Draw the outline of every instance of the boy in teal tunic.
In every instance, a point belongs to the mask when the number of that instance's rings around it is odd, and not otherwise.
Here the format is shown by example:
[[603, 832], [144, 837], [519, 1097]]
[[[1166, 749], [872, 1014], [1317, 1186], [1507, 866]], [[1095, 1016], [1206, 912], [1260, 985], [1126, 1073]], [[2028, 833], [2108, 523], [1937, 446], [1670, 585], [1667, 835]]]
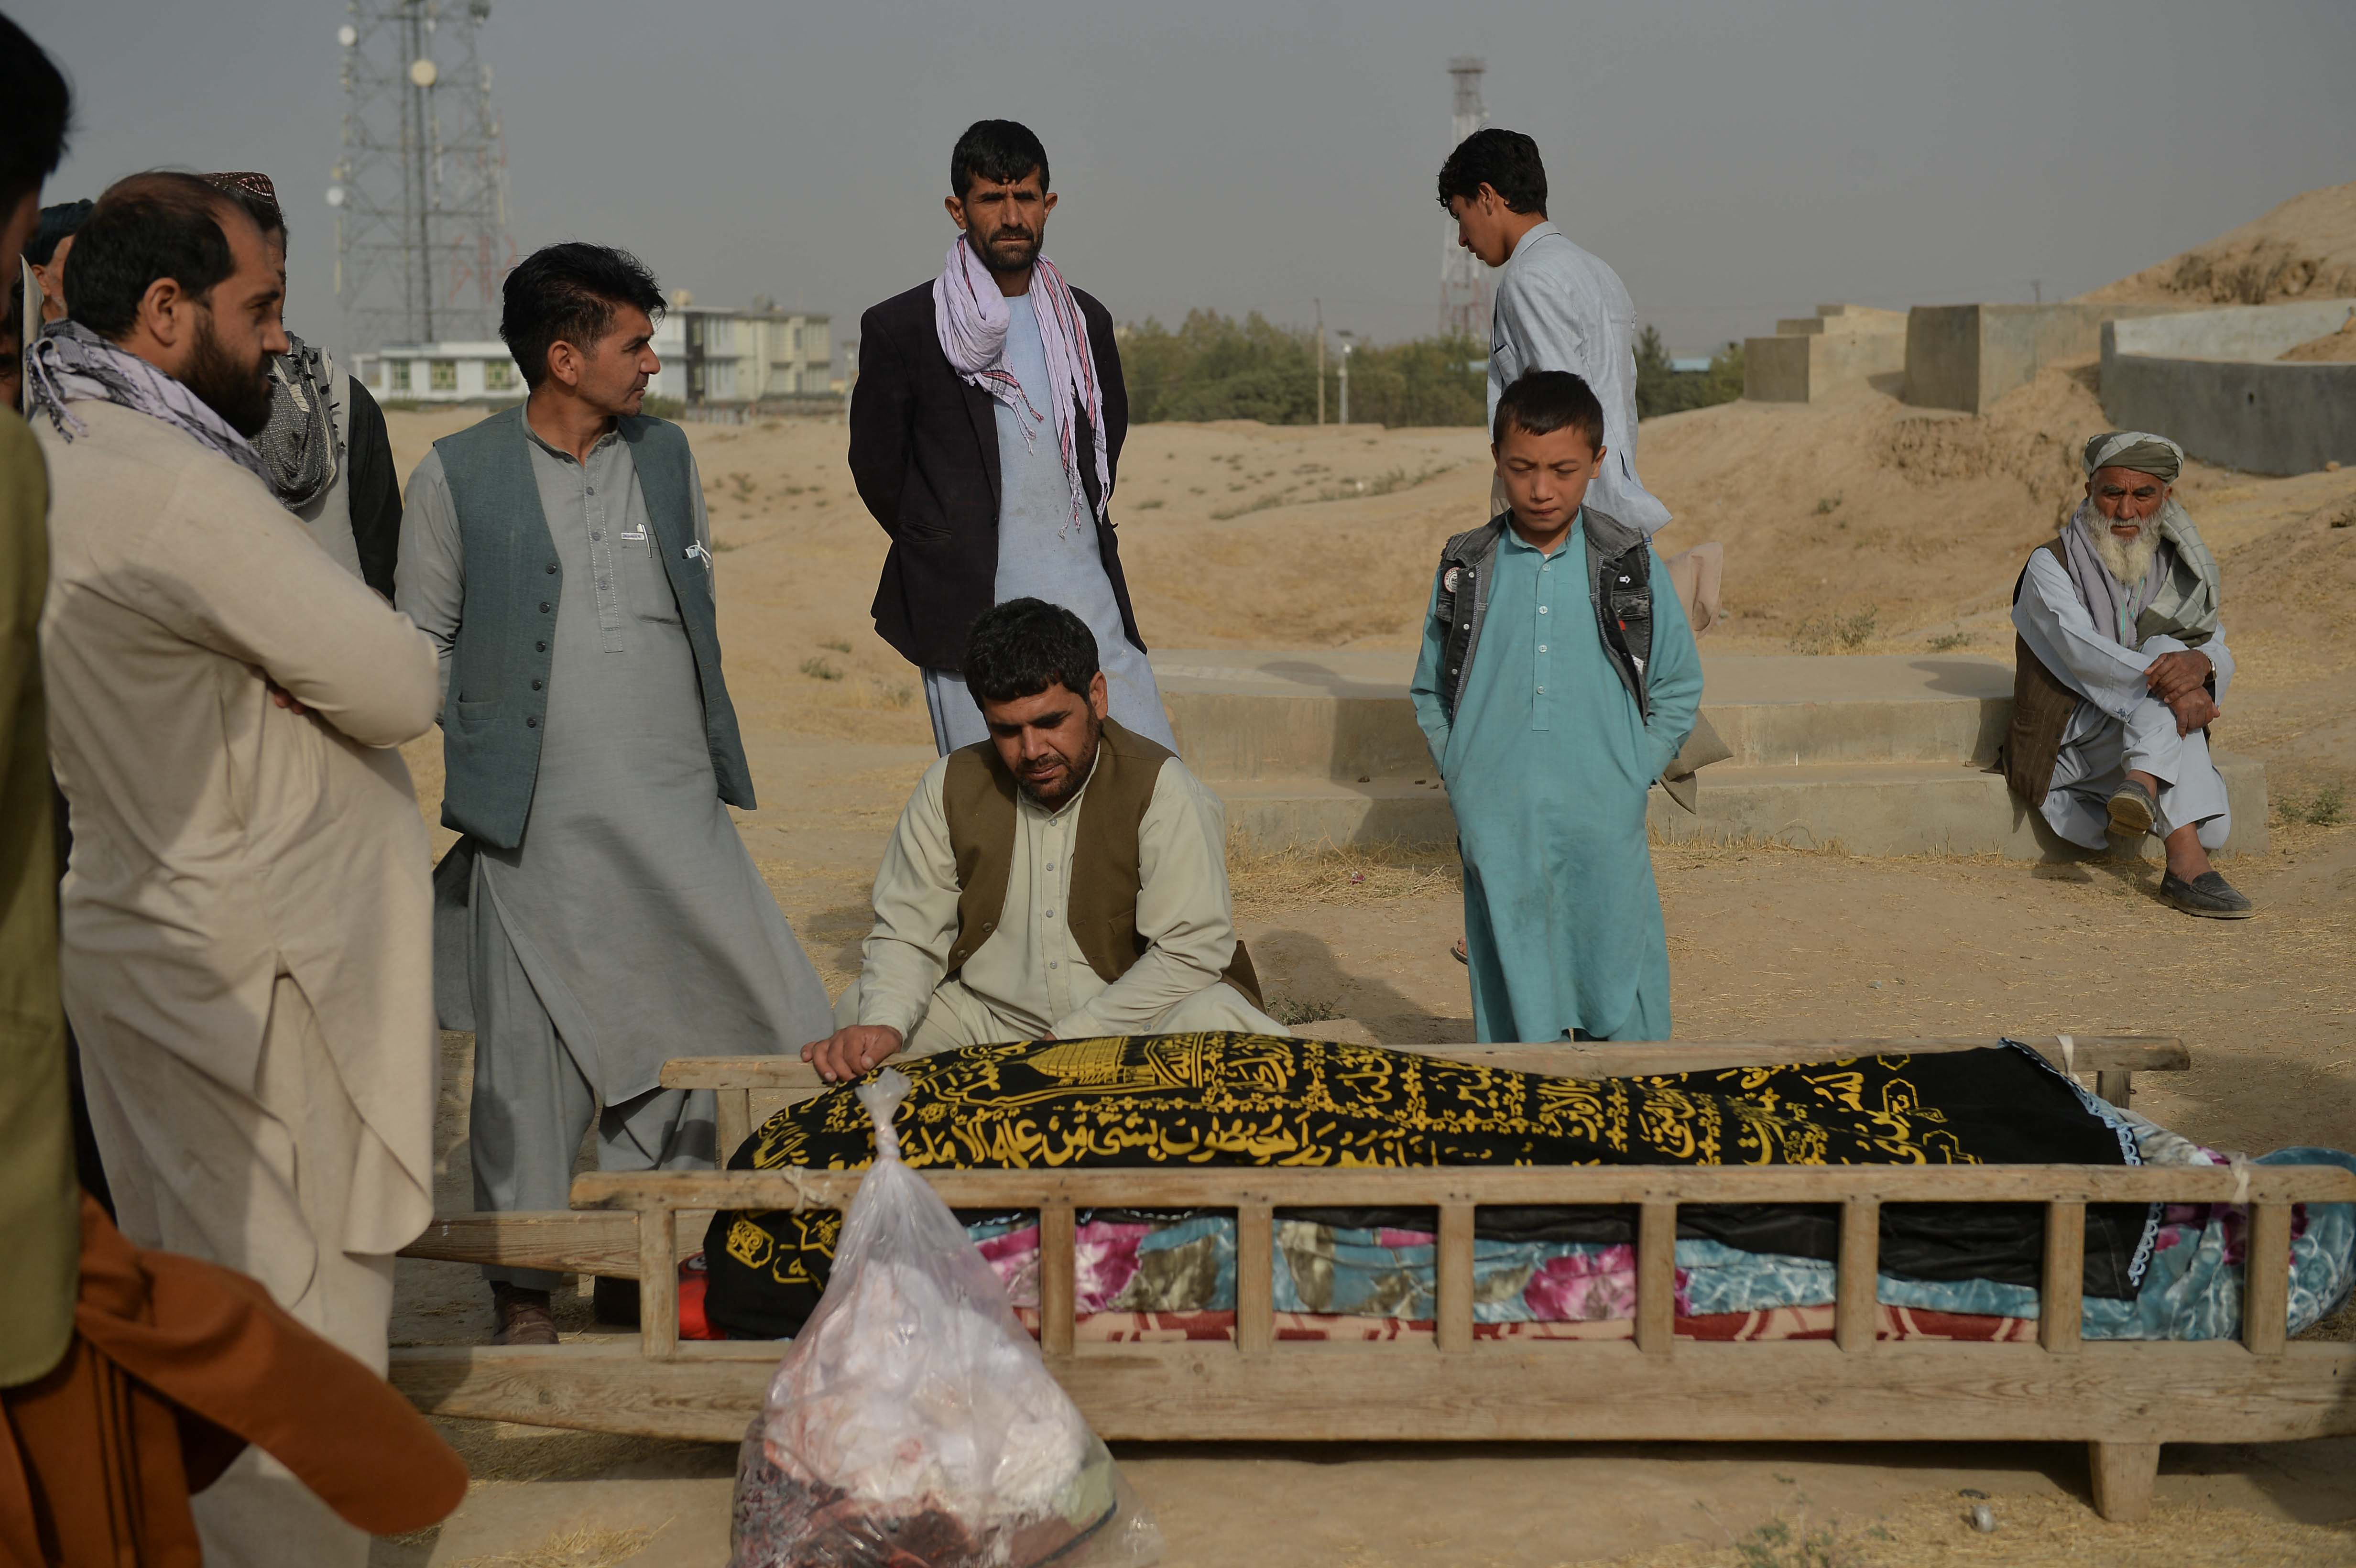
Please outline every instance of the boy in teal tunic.
[[1440, 562], [1411, 695], [1459, 823], [1472, 1008], [1479, 1040], [1665, 1040], [1671, 1031], [1665, 937], [1644, 827], [1647, 789], [1679, 751], [1697, 714], [1703, 676], [1690, 627], [1661, 562], [1640, 532], [1581, 503], [1604, 452], [1602, 409], [1585, 381], [1564, 371], [1526, 374], [1499, 399], [1492, 448], [1511, 511], [1448, 542]]

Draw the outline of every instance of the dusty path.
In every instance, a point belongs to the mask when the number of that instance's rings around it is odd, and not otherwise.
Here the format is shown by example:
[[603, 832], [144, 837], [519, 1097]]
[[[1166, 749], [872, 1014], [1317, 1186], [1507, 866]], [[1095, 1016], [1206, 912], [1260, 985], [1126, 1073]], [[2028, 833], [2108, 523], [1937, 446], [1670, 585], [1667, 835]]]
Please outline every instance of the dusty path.
[[[2184, 920], [2153, 902], [2145, 869], [2103, 865], [2045, 873], [2017, 862], [1862, 859], [1773, 848], [1655, 851], [1671, 942], [1677, 1033], [1687, 1038], [2172, 1029], [2195, 1045], [2195, 1071], [2138, 1084], [2137, 1107], [2215, 1147], [2356, 1143], [2356, 829], [2277, 819], [2270, 854], [2230, 868], [2266, 912], [2239, 926]], [[2083, 1457], [2058, 1447], [1499, 1448], [1133, 1446], [1123, 1458], [1164, 1523], [1173, 1564], [1557, 1564], [1727, 1543], [1772, 1518], [1888, 1519], [1865, 1562], [2355, 1561], [2356, 1440], [2270, 1448], [2170, 1448], [2152, 1526], [2105, 1527], [2083, 1508]], [[1876, 399], [1837, 410], [1730, 406], [1646, 426], [1644, 471], [1682, 516], [1667, 543], [1726, 539], [1736, 618], [1712, 645], [1780, 652], [1808, 613], [1877, 612], [1867, 649], [1912, 652], [1944, 636], [1996, 652], [2009, 581], [2067, 487], [2061, 450], [2089, 418], [2084, 387], [2061, 370], [1986, 421], [1950, 421]], [[840, 426], [693, 430], [713, 510], [730, 672], [766, 810], [740, 817], [749, 845], [830, 984], [851, 974], [877, 850], [931, 747], [909, 670], [874, 638], [865, 613], [883, 546], [841, 471]], [[1123, 548], [1149, 636], [1169, 645], [1407, 645], [1438, 541], [1483, 505], [1478, 432], [1272, 431], [1248, 425], [1141, 428], [1124, 467]], [[2229, 620], [2245, 672], [2228, 713], [2237, 749], [2264, 754], [2296, 811], [2356, 782], [2356, 639], [2340, 614], [2356, 583], [2355, 474], [2265, 481], [2195, 470], [2187, 498], [2227, 566]], [[378, 1563], [584, 1568], [634, 1560], [697, 1568], [725, 1563], [727, 1450], [451, 1423], [477, 1475], [466, 1506], [438, 1532], [379, 1546]], [[1274, 996], [1367, 1022], [1379, 1039], [1470, 1040], [1463, 971], [1445, 955], [1460, 917], [1453, 868], [1438, 857], [1243, 858], [1237, 864], [1239, 916]], [[399, 1281], [396, 1342], [466, 1342], [487, 1332], [486, 1294], [465, 1269], [405, 1263]], [[442, 1202], [466, 1207], [463, 1095], [469, 1040], [449, 1036], [444, 1057]], [[1957, 1522], [1963, 1487], [1992, 1493], [2014, 1533], [1971, 1538]], [[474, 416], [393, 414], [404, 473], [427, 441]], [[440, 787], [434, 747], [410, 752], [430, 816]], [[561, 1313], [569, 1332], [589, 1333], [585, 1300]]]

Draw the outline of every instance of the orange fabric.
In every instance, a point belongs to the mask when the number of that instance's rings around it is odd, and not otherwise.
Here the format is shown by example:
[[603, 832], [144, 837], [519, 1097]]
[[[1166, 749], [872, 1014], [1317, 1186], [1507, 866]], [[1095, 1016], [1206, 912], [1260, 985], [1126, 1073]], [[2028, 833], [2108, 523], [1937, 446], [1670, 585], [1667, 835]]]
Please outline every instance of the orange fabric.
[[211, 1484], [250, 1441], [271, 1453], [351, 1525], [379, 1534], [418, 1529], [446, 1517], [464, 1497], [467, 1477], [462, 1460], [384, 1380], [286, 1315], [252, 1279], [192, 1258], [134, 1247], [85, 1196], [75, 1339], [64, 1362], [46, 1378], [0, 1394], [0, 1554], [10, 1568], [190, 1568], [201, 1561], [187, 1497]]

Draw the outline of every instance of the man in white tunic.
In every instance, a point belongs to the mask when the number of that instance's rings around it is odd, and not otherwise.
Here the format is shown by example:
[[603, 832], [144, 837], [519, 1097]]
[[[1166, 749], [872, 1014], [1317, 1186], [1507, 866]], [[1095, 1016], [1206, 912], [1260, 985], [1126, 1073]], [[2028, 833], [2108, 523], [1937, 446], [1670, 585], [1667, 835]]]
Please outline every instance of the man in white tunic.
[[[52, 756], [75, 834], [61, 900], [65, 1007], [80, 1043], [91, 1114], [122, 1232], [138, 1245], [190, 1254], [253, 1275], [297, 1319], [380, 1373], [385, 1369], [394, 1254], [430, 1221], [437, 1043], [432, 1010], [428, 843], [398, 745], [430, 728], [435, 705], [434, 652], [426, 636], [327, 554], [273, 494], [249, 439], [269, 418], [268, 354], [284, 353], [280, 279], [255, 223], [230, 198], [191, 175], [146, 174], [111, 188], [77, 238], [70, 318], [43, 337], [29, 370], [52, 485], [53, 580], [41, 623]], [[243, 1564], [363, 1564], [369, 1541], [257, 1449], [194, 1500], [207, 1562]]]
[[2083, 453], [2087, 496], [2057, 537], [2032, 551], [2015, 591], [2012, 618], [2018, 633], [2015, 709], [2006, 746], [2006, 770], [2011, 789], [2063, 838], [2091, 849], [2104, 848], [2107, 835], [2161, 837], [2167, 855], [2160, 897], [2185, 913], [2236, 920], [2253, 913], [2253, 904], [2211, 867], [2207, 852], [2223, 845], [2232, 825], [2224, 783], [2210, 753], [2208, 735], [2235, 668], [2219, 619], [2219, 575], [2215, 562], [2171, 490], [2184, 459], [2176, 443], [2147, 432], [2114, 432], [2092, 438]]
[[1024, 598], [991, 608], [976, 622], [962, 663], [990, 736], [934, 763], [905, 810], [873, 886], [874, 925], [863, 946], [861, 976], [836, 1003], [836, 1032], [802, 1051], [830, 1079], [854, 1077], [904, 1049], [916, 1056], [977, 1043], [1219, 1029], [1282, 1033], [1260, 1007], [1257, 978], [1234, 927], [1225, 868], [1225, 822], [1221, 805], [1170, 752], [1108, 718], [1107, 687], [1090, 630], [1067, 609]]
[[[1459, 243], [1490, 266], [1504, 269], [1495, 288], [1487, 394], [1488, 421], [1493, 427], [1503, 390], [1532, 370], [1569, 371], [1587, 382], [1605, 410], [1604, 462], [1588, 491], [1588, 504], [1649, 537], [1671, 520], [1667, 508], [1645, 489], [1635, 469], [1636, 435], [1635, 307], [1627, 289], [1612, 267], [1569, 239], [1547, 219], [1547, 181], [1537, 144], [1526, 134], [1494, 127], [1476, 132], [1453, 150], [1439, 175], [1439, 199], [1459, 224]], [[1493, 489], [1492, 515], [1501, 516], [1510, 509], [1501, 484]]]

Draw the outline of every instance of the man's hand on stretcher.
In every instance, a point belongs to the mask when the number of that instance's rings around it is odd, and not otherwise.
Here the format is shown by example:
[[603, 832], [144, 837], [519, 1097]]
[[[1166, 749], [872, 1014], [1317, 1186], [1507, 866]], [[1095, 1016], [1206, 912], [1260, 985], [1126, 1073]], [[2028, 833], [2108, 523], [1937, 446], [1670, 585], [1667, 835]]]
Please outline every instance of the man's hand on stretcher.
[[[900, 1030], [889, 1027], [855, 1025], [839, 1030], [825, 1040], [804, 1045], [800, 1058], [814, 1064], [821, 1076], [830, 1082], [843, 1082], [860, 1077], [900, 1051], [904, 1041]], [[1046, 1033], [1035, 1038], [1045, 1040], [1056, 1038]]]
[[822, 1077], [833, 1083], [858, 1078], [899, 1051], [904, 1043], [900, 1030], [887, 1026], [855, 1025], [839, 1029], [825, 1040], [808, 1043], [801, 1051], [802, 1059], [814, 1064]]

